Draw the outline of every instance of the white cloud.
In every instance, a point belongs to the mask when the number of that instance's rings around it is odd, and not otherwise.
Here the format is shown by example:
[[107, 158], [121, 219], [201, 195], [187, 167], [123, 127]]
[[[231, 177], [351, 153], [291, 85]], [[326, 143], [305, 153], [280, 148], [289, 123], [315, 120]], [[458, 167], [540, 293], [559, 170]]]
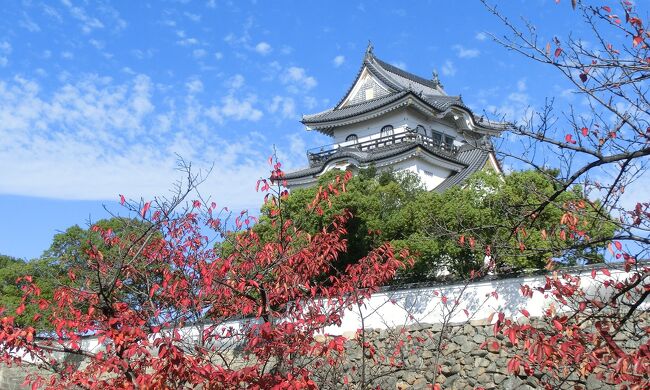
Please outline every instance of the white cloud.
[[198, 45], [199, 43], [198, 39], [185, 37], [185, 36], [184, 32], [183, 34], [178, 34], [181, 39], [177, 40], [177, 44], [181, 46], [191, 46]]
[[190, 95], [174, 99], [156, 99], [157, 86], [146, 76], [138, 74], [125, 83], [115, 83], [111, 78], [89, 75], [67, 81], [53, 90], [43, 91], [37, 82], [18, 77], [0, 81], [0, 165], [13, 168], [0, 170], [0, 193], [63, 199], [115, 200], [120, 192], [135, 199], [164, 195], [181, 176], [176, 170], [176, 152], [199, 168], [215, 167], [201, 192], [212, 193], [219, 204], [237, 207], [258, 207], [261, 196], [253, 191], [255, 179], [264, 175], [267, 168], [263, 162], [271, 151], [268, 140], [242, 125], [235, 139], [224, 139], [209, 111], [216, 111], [220, 120], [257, 121], [263, 113], [255, 108], [256, 96], [243, 97], [227, 96], [217, 105], [207, 108]]
[[97, 17], [89, 16], [83, 8], [75, 6], [68, 0], [62, 0], [62, 3], [67, 7], [69, 12], [71, 16], [79, 21], [81, 25], [82, 32], [86, 34], [90, 33], [94, 30], [99, 29], [103, 29], [104, 25]]
[[192, 53], [194, 58], [199, 59], [200, 59], [206, 56], [207, 55], [207, 51], [203, 49], [194, 49]]
[[480, 55], [480, 51], [478, 49], [468, 48], [463, 47], [465, 46], [459, 45], [454, 45], [453, 48], [457, 53], [458, 58], [475, 58], [479, 56]]
[[303, 103], [306, 108], [310, 110], [315, 108], [318, 104], [318, 102], [316, 98], [311, 96], [307, 96], [303, 99]]
[[521, 92], [526, 91], [527, 87], [526, 81], [525, 79], [521, 79], [517, 81], [517, 90]]
[[345, 61], [345, 57], [342, 55], [338, 55], [333, 59], [333, 63], [335, 67], [340, 67]]
[[60, 53], [61, 57], [69, 60], [74, 58], [74, 54], [72, 52], [68, 51], [64, 51]]
[[91, 45], [97, 49], [100, 50], [102, 50], [105, 46], [104, 42], [95, 39], [91, 39], [88, 41], [90, 45]]
[[215, 52], [214, 55], [217, 60], [220, 60], [224, 58], [223, 53], [219, 52]]
[[204, 87], [203, 83], [199, 80], [198, 79], [195, 79], [191, 80], [186, 83], [186, 87], [189, 93], [191, 94], [195, 94], [203, 91]]
[[475, 35], [475, 39], [479, 41], [483, 41], [487, 39], [488, 37], [488, 35], [484, 32], [479, 32]]
[[255, 47], [255, 51], [260, 54], [262, 55], [266, 55], [270, 53], [272, 50], [272, 49], [271, 45], [266, 42], [259, 42]]
[[8, 56], [12, 51], [12, 45], [7, 41], [4, 41], [0, 42], [0, 67], [5, 67], [8, 65], [9, 61]]
[[446, 60], [441, 69], [443, 75], [448, 76], [453, 76], [455, 75], [457, 71], [454, 64], [451, 60]]
[[233, 119], [239, 121], [244, 120], [253, 121], [257, 121], [262, 118], [263, 114], [261, 110], [254, 108], [254, 104], [258, 101], [256, 95], [250, 95], [243, 99], [239, 99], [231, 95], [229, 95], [222, 99], [222, 105], [219, 109], [220, 114], [225, 118]]
[[245, 83], [245, 77], [240, 74], [236, 74], [227, 81], [227, 86], [232, 89], [240, 89]]
[[508, 93], [504, 101], [499, 105], [489, 105], [483, 108], [496, 117], [503, 118], [508, 121], [519, 123], [526, 118], [530, 117], [532, 112], [531, 103], [531, 98], [527, 90], [526, 79], [521, 79], [516, 82], [516, 86], [512, 92]]
[[276, 113], [280, 114], [283, 119], [292, 118], [296, 118], [295, 106], [295, 102], [293, 98], [287, 97], [275, 96], [272, 100], [271, 104], [269, 105], [268, 110], [271, 113]]
[[288, 136], [290, 145], [289, 149], [292, 153], [297, 155], [304, 154], [306, 150], [306, 144], [300, 133], [293, 133]]
[[131, 54], [138, 59], [148, 59], [153, 57], [156, 51], [157, 50], [153, 49], [150, 48], [145, 50], [137, 49], [131, 50]]
[[280, 79], [282, 83], [288, 85], [288, 90], [293, 93], [297, 93], [303, 91], [307, 91], [313, 88], [317, 85], [317, 80], [313, 77], [307, 75], [304, 68], [292, 66], [288, 68], [281, 74]]
[[403, 61], [395, 61], [391, 62], [392, 65], [400, 69], [405, 70], [407, 69], [407, 64]]
[[184, 12], [184, 15], [193, 22], [200, 22], [201, 20], [201, 15], [188, 12]]
[[20, 26], [24, 28], [30, 32], [37, 32], [41, 31], [41, 29], [39, 25], [30, 18], [27, 14], [28, 13], [23, 13], [23, 18], [19, 23]]

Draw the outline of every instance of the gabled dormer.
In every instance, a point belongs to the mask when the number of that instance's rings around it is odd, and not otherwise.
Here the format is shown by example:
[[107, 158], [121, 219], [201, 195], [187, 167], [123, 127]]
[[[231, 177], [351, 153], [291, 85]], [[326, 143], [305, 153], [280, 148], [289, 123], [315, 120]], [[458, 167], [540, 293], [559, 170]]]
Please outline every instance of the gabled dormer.
[[505, 128], [505, 124], [489, 122], [475, 115], [462, 101], [461, 96], [451, 96], [446, 93], [436, 73], [429, 80], [412, 74], [378, 59], [369, 45], [355, 79], [344, 95], [334, 107], [319, 113], [303, 116], [302, 123], [310, 130], [315, 130], [332, 137], [332, 144], [308, 151], [309, 168], [287, 174], [289, 185], [295, 187], [309, 185], [317, 180], [319, 175], [330, 169], [354, 169], [374, 166], [381, 169], [410, 170], [417, 173], [429, 189], [441, 189], [460, 182], [471, 173], [486, 166], [499, 169], [491, 149], [490, 136], [497, 135]]

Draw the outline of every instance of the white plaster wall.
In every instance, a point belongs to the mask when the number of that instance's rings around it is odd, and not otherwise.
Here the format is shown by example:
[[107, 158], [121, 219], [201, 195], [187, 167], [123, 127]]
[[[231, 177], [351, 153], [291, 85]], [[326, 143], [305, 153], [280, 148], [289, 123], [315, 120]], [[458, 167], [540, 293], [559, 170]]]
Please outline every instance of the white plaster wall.
[[451, 173], [451, 171], [447, 169], [430, 163], [422, 159], [414, 157], [397, 163], [391, 166], [392, 169], [397, 172], [404, 171], [409, 171], [418, 175], [427, 190], [432, 190], [442, 183]]
[[386, 125], [392, 125], [394, 128], [394, 134], [404, 132], [406, 127], [414, 129], [419, 125], [423, 125], [427, 130], [427, 135], [431, 136], [431, 129], [453, 137], [455, 138], [455, 144], [460, 145], [462, 137], [455, 129], [439, 121], [428, 119], [425, 116], [411, 108], [404, 107], [379, 117], [351, 125], [341, 127], [333, 130], [333, 143], [343, 146], [354, 144], [354, 142], [346, 142], [345, 138], [351, 134], [357, 134], [359, 142], [372, 139], [379, 138], [381, 128]]
[[[532, 318], [545, 316], [545, 310], [553, 303], [557, 311], [567, 310], [551, 298], [534, 289], [545, 284], [545, 275], [536, 276], [491, 280], [481, 280], [466, 284], [454, 284], [391, 290], [375, 293], [360, 307], [352, 307], [345, 312], [340, 326], [333, 325], [325, 328], [323, 333], [334, 335], [352, 335], [362, 327], [362, 317], [365, 329], [382, 329], [426, 323], [433, 324], [445, 322], [459, 324], [474, 320], [485, 320], [497, 312], [503, 312], [507, 318], [522, 318], [521, 309], [526, 309]], [[571, 274], [581, 276], [581, 286], [588, 295], [601, 297], [601, 301], [615, 290], [604, 287], [602, 281], [610, 279], [599, 271], [595, 280], [590, 276], [591, 268], [580, 271], [575, 271]], [[85, 337], [80, 345], [84, 350], [96, 352], [101, 346], [95, 337]], [[182, 328], [179, 332], [187, 338], [196, 339], [201, 331], [198, 326]], [[251, 320], [225, 322], [219, 329], [223, 331], [230, 329], [236, 331]], [[611, 279], [620, 280], [630, 278], [633, 274], [612, 268]], [[520, 289], [521, 285], [529, 285], [533, 290], [533, 297], [529, 299], [521, 296]], [[650, 310], [650, 299], [646, 299], [638, 310]], [[15, 356], [20, 356], [22, 351], [14, 351]], [[52, 357], [60, 359], [61, 355], [57, 354]], [[29, 356], [24, 356], [25, 360], [29, 361]], [[459, 305], [454, 308], [457, 300]], [[494, 315], [493, 322], [497, 319]]]
[[[534, 289], [545, 285], [545, 276], [532, 276], [516, 278], [473, 282], [466, 286], [461, 284], [398, 290], [376, 293], [360, 308], [355, 307], [347, 311], [340, 326], [330, 326], [325, 329], [325, 333], [335, 335], [350, 334], [361, 328], [362, 316], [365, 328], [382, 329], [426, 323], [432, 324], [442, 323], [446, 316], [449, 323], [457, 324], [475, 320], [486, 320], [495, 313], [503, 312], [507, 318], [520, 319], [523, 315], [520, 309], [526, 309], [532, 317], [543, 317], [552, 302], [559, 313], [566, 309], [554, 300], [538, 291], [534, 291], [532, 299], [521, 296], [520, 289], [521, 285], [527, 285]], [[588, 295], [605, 297], [614, 292], [613, 288], [604, 288], [602, 281], [610, 279], [599, 272], [595, 280], [590, 276], [590, 270], [572, 273], [581, 275], [581, 286]], [[615, 280], [624, 280], [632, 275], [622, 270], [611, 270], [611, 278]], [[646, 300], [638, 309], [643, 310], [650, 310], [650, 298]], [[460, 304], [452, 310], [456, 300]], [[497, 316], [493, 316], [493, 322], [497, 320]]]

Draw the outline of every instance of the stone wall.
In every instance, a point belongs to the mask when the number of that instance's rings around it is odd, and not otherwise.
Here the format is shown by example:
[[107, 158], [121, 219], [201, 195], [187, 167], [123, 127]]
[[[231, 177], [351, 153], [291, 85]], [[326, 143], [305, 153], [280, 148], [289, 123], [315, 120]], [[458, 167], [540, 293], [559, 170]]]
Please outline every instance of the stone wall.
[[[532, 317], [541, 317], [551, 301], [541, 293], [535, 293], [532, 299], [524, 299], [519, 291], [521, 285], [539, 286], [545, 282], [544, 274], [505, 278], [485, 278], [467, 285], [450, 283], [387, 289], [373, 295], [362, 308], [354, 308], [345, 314], [341, 325], [326, 327], [325, 334], [348, 336], [346, 352], [339, 367], [323, 367], [316, 370], [321, 387], [327, 389], [360, 388], [364, 377], [366, 384], [384, 389], [427, 388], [430, 383], [440, 383], [444, 388], [457, 389], [481, 387], [488, 389], [525, 389], [538, 388], [541, 376], [511, 375], [507, 373], [507, 360], [517, 350], [501, 335], [494, 336], [493, 327], [487, 322], [493, 312], [503, 312], [507, 317], [517, 321], [526, 321], [519, 309], [526, 309]], [[25, 368], [0, 366], [0, 389], [20, 389], [26, 373]], [[647, 332], [640, 338], [628, 337], [639, 333], [617, 334], [618, 343], [630, 349], [649, 341]], [[563, 384], [560, 388], [584, 388], [589, 389], [612, 388], [592, 377], [585, 383], [572, 381]], [[86, 337], [81, 345], [84, 350], [93, 351], [102, 348], [95, 337]], [[582, 286], [586, 292], [598, 285], [592, 277], [585, 277]], [[624, 278], [630, 276], [622, 270], [611, 269], [612, 278]], [[187, 337], [196, 337], [198, 329], [189, 327], [181, 331]], [[646, 300], [638, 309], [641, 314], [650, 312], [650, 300]], [[639, 329], [650, 326], [649, 315], [644, 317]], [[590, 267], [576, 269], [575, 274], [590, 274]], [[228, 323], [228, 327], [242, 326], [245, 320]], [[457, 302], [456, 308], [451, 311], [445, 302]], [[361, 328], [372, 329], [360, 334], [355, 331]], [[443, 329], [444, 322], [456, 323]], [[496, 349], [491, 341], [497, 341], [501, 346]], [[367, 343], [365, 349], [360, 346], [363, 341]]]
[[[364, 387], [375, 389], [429, 389], [433, 383], [439, 383], [443, 389], [471, 389], [479, 387], [486, 389], [505, 389], [520, 390], [541, 388], [540, 379], [542, 375], [526, 376], [522, 369], [519, 375], [508, 374], [507, 363], [516, 348], [501, 334], [494, 336], [493, 326], [483, 319], [445, 327], [441, 324], [422, 324], [384, 329], [369, 330], [363, 333], [358, 333], [347, 341], [345, 353], [341, 358], [343, 363], [336, 367], [322, 367], [315, 371], [319, 385], [322, 389], [360, 389]], [[0, 366], [0, 389], [6, 390], [21, 389], [26, 374], [35, 370], [23, 367], [12, 367]], [[592, 390], [616, 388], [591, 376], [587, 381], [572, 380], [555, 388]], [[648, 341], [647, 334], [642, 340], [619, 340], [624, 347], [633, 348]], [[644, 317], [645, 323], [639, 325], [643, 327], [650, 325], [650, 315]], [[360, 347], [365, 340], [366, 348]], [[494, 345], [493, 341], [497, 341], [499, 346]]]
[[[526, 375], [522, 367], [518, 375], [510, 374], [507, 368], [508, 361], [513, 354], [519, 352], [502, 334], [494, 335], [494, 327], [485, 320], [480, 320], [444, 327], [440, 324], [423, 324], [393, 329], [370, 330], [347, 341], [345, 362], [335, 375], [330, 373], [327, 378], [321, 378], [320, 387], [328, 389], [350, 388], [355, 389], [362, 388], [362, 366], [366, 365], [364, 373], [366, 388], [397, 389], [431, 389], [431, 384], [438, 383], [445, 389], [514, 389], [519, 390], [543, 388], [542, 381], [550, 379], [538, 373], [532, 376]], [[596, 390], [619, 388], [602, 381], [592, 374], [587, 380], [580, 380], [574, 375], [561, 385], [556, 381], [551, 388]], [[650, 341], [647, 334], [640, 339], [626, 339], [626, 333], [622, 331], [616, 339], [623, 348], [635, 348]], [[642, 328], [650, 325], [650, 315], [646, 315], [638, 325]], [[397, 349], [396, 361], [382, 360], [376, 357], [392, 357]], [[362, 336], [367, 343], [363, 360]], [[541, 322], [535, 322], [533, 326], [542, 327]], [[375, 348], [374, 360], [370, 348]]]

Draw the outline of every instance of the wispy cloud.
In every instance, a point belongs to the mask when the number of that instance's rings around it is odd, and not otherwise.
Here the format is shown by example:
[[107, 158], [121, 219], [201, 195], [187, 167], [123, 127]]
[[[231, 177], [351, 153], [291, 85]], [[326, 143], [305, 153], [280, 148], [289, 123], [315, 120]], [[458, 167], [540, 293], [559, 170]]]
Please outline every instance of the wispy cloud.
[[198, 79], [192, 79], [186, 83], [186, 87], [188, 91], [188, 93], [193, 94], [195, 94], [203, 91], [204, 87], [203, 82]]
[[479, 32], [475, 34], [475, 39], [479, 41], [483, 41], [487, 39], [488, 37], [488, 35], [484, 32]]
[[116, 84], [109, 77], [84, 76], [46, 93], [36, 81], [17, 77], [0, 83], [0, 164], [16, 168], [0, 171], [0, 193], [67, 199], [115, 199], [119, 191], [135, 198], [165, 194], [178, 174], [175, 170], [176, 152], [199, 167], [215, 167], [206, 186], [224, 202], [231, 202], [235, 205], [258, 205], [257, 195], [244, 186], [232, 186], [244, 177], [250, 178], [252, 188], [254, 179], [264, 174], [265, 166], [261, 163], [270, 151], [267, 141], [261, 135], [254, 136], [252, 130], [241, 132], [236, 139], [226, 139], [220, 133], [218, 125], [233, 121], [255, 122], [264, 114], [255, 107], [258, 97], [228, 95], [212, 106], [204, 106], [191, 95], [199, 90], [200, 80], [188, 80], [186, 96], [156, 104], [157, 85], [149, 77], [139, 74], [124, 84]]
[[1, 41], [0, 44], [0, 67], [5, 67], [7, 66], [9, 62], [9, 58], [8, 57], [10, 53], [11, 55], [12, 49], [12, 45], [7, 41]]
[[478, 49], [470, 48], [465, 48], [464, 46], [457, 44], [459, 45], [454, 45], [453, 48], [456, 52], [458, 57], [462, 59], [472, 58], [476, 58], [480, 55], [480, 51]]
[[254, 50], [258, 53], [262, 55], [268, 55], [272, 50], [272, 49], [271, 45], [266, 42], [260, 42], [256, 45]]
[[313, 88], [317, 85], [317, 81], [314, 77], [307, 75], [305, 69], [300, 67], [293, 66], [286, 69], [280, 77], [281, 82], [286, 85], [288, 90], [293, 93], [297, 93], [303, 91], [307, 91]]
[[[276, 114], [280, 114], [281, 117], [285, 119], [292, 119], [296, 117], [295, 104], [294, 99], [290, 97], [274, 96], [271, 103], [268, 108], [269, 113]], [[303, 148], [301, 154], [305, 149]]]
[[454, 64], [451, 60], [446, 60], [443, 65], [441, 69], [443, 75], [448, 76], [453, 76], [456, 74], [457, 70]]
[[87, 34], [97, 29], [103, 29], [104, 25], [98, 18], [88, 15], [87, 13], [82, 7], [74, 6], [70, 0], [62, 0], [62, 3], [67, 7], [69, 12], [72, 17], [79, 21], [83, 33]]
[[41, 31], [41, 30], [40, 26], [27, 15], [27, 13], [23, 13], [23, 16], [19, 23], [20, 26], [24, 28], [30, 32], [37, 32]]
[[194, 49], [192, 52], [193, 57], [197, 59], [200, 59], [206, 56], [209, 53], [204, 49]]
[[201, 15], [199, 14], [187, 12], [184, 12], [184, 14], [187, 18], [193, 22], [197, 23], [201, 21]]
[[243, 75], [239, 74], [236, 74], [229, 79], [226, 84], [228, 88], [229, 88], [233, 90], [237, 90], [243, 87], [245, 83], [245, 79]]
[[340, 67], [345, 61], [345, 57], [342, 55], [338, 55], [333, 59], [333, 63], [335, 67]]

